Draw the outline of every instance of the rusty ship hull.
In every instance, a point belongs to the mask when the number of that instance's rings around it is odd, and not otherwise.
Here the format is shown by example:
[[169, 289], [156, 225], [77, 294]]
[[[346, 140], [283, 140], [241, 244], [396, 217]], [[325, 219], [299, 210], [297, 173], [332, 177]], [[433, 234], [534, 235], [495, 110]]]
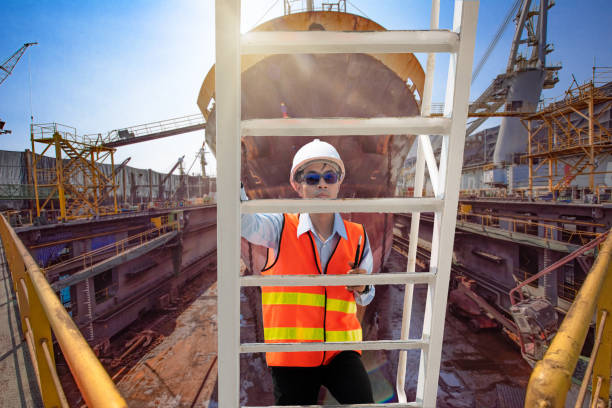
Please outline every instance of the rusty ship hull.
[[[370, 55], [366, 54], [296, 54], [298, 55], [244, 56], [242, 60], [242, 92], [241, 111], [242, 119], [359, 117], [402, 117], [419, 115], [418, 99], [423, 85], [423, 71], [413, 54]], [[347, 173], [339, 194], [339, 198], [354, 198], [391, 197], [395, 195], [398, 173], [414, 141], [414, 135], [378, 135], [372, 136], [343, 137], [339, 136], [320, 138], [335, 146], [343, 159]], [[250, 199], [275, 198], [298, 198], [288, 182], [292, 157], [300, 147], [313, 139], [312, 137], [247, 137], [242, 138], [242, 180]], [[290, 14], [267, 22], [257, 27], [253, 31], [316, 30], [385, 30], [381, 26], [366, 18], [347, 13], [326, 11]], [[345, 218], [365, 225], [374, 257], [374, 271], [379, 272], [391, 250], [393, 227], [392, 215], [382, 214], [344, 214]], [[206, 142], [216, 152], [216, 113], [214, 107], [209, 110], [214, 93], [214, 66], [205, 79], [197, 102], [207, 120]], [[253, 246], [243, 241], [242, 257], [250, 271], [259, 271], [265, 261], [265, 249]]]

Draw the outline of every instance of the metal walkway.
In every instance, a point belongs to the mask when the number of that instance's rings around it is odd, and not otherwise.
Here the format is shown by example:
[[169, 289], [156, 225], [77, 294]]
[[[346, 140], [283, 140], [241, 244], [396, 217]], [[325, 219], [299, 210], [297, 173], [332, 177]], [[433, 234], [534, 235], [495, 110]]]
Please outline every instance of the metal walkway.
[[0, 274], [2, 282], [0, 289], [0, 390], [0, 407], [22, 408], [37, 407], [43, 406], [34, 370], [28, 352], [27, 343], [22, 338], [22, 332], [18, 309], [5, 256], [4, 249], [0, 245]]

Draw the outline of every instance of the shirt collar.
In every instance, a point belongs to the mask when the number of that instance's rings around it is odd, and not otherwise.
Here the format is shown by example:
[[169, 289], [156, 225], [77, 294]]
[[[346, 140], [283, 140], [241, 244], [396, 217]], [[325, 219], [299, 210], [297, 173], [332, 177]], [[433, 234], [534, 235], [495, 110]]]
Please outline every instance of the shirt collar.
[[[301, 213], [299, 217], [299, 222], [297, 228], [297, 236], [298, 238], [303, 234], [311, 230], [314, 232], [315, 231], [310, 217], [308, 213]], [[341, 238], [348, 239], [346, 229], [343, 221], [341, 217], [338, 213], [334, 213], [334, 224], [331, 236], [337, 233]]]

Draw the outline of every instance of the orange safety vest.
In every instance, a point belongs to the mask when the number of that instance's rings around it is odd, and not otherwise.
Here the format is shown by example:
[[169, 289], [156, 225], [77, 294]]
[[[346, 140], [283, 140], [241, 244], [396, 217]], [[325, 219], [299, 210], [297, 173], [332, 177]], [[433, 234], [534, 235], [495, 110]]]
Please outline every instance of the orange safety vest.
[[[362, 331], [360, 323], [356, 316], [356, 305], [353, 293], [346, 290], [345, 286], [313, 286], [297, 287], [270, 286], [262, 288], [262, 303], [265, 343], [324, 342], [362, 341]], [[299, 219], [297, 214], [284, 214], [283, 224], [278, 253], [275, 260], [272, 248], [268, 250], [268, 257], [262, 275], [289, 275], [346, 274], [350, 268], [347, 262], [353, 262], [360, 235], [364, 244], [360, 249], [360, 260], [363, 256], [366, 240], [364, 226], [344, 220], [348, 240], [340, 238], [323, 272], [319, 256], [311, 230], [297, 238], [297, 228]], [[340, 351], [309, 352], [267, 352], [266, 357], [269, 366], [287, 366], [310, 367], [328, 364]]]

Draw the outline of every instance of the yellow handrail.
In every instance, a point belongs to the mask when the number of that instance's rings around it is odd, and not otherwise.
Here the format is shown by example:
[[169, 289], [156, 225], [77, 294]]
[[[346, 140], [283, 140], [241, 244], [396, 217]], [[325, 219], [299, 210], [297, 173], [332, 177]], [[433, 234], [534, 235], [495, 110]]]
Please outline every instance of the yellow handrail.
[[[543, 359], [536, 364], [529, 381], [526, 398], [525, 407], [551, 408], [556, 407], [564, 407], [567, 394], [571, 385], [571, 378], [574, 370], [595, 312], [597, 310], [597, 326], [601, 324], [603, 311], [612, 312], [612, 262], [612, 233], [604, 242], [597, 258]], [[595, 393], [594, 398], [604, 399], [606, 407], [609, 398], [612, 343], [612, 324], [608, 324], [603, 330], [602, 340], [597, 355], [590, 357], [594, 359], [593, 384], [600, 382], [599, 391]], [[582, 380], [589, 381], [589, 377]]]
[[53, 359], [51, 332], [52, 330], [84, 399], [88, 407], [128, 407], [104, 368], [91, 349], [78, 328], [63, 306], [38, 266], [4, 216], [0, 216], [0, 234], [17, 296], [22, 325], [36, 373], [45, 407], [59, 406], [68, 407], [67, 403], [59, 382]]

